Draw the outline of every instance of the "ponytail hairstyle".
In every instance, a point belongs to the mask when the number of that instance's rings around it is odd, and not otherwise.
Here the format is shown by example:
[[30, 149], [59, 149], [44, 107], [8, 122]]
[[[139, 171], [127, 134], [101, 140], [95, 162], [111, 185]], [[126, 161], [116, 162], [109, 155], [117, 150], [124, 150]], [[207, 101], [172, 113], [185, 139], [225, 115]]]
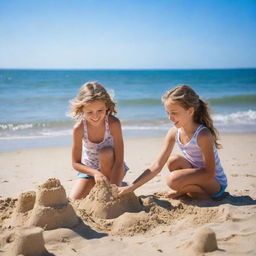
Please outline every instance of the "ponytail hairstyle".
[[183, 107], [183, 108], [188, 109], [193, 106], [194, 110], [193, 121], [198, 124], [202, 124], [207, 127], [210, 131], [214, 139], [214, 142], [217, 149], [221, 148], [221, 144], [220, 144], [216, 141], [219, 139], [219, 135], [217, 129], [214, 127], [213, 122], [210, 115], [210, 111], [207, 103], [201, 99], [200, 98], [194, 90], [190, 87], [182, 84], [183, 85], [179, 85], [172, 89], [166, 92], [164, 96], [162, 98], [163, 103], [170, 99], [175, 102], [176, 102]]
[[83, 118], [83, 106], [87, 104], [97, 100], [101, 100], [106, 103], [106, 107], [107, 109], [106, 114], [115, 114], [117, 113], [116, 108], [116, 104], [111, 97], [104, 87], [99, 83], [97, 82], [87, 82], [81, 87], [79, 92], [77, 96], [73, 99], [70, 101], [71, 105], [71, 112], [70, 116], [75, 119], [80, 120]]

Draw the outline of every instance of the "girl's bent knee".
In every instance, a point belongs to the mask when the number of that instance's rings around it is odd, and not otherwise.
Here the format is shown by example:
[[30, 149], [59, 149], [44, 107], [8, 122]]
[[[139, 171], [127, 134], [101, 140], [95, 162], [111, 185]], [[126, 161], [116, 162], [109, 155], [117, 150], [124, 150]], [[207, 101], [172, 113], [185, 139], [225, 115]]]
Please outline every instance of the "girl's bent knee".
[[172, 189], [178, 191], [180, 189], [179, 182], [178, 178], [172, 173], [171, 173], [167, 179], [167, 186], [168, 186]]
[[171, 155], [168, 160], [167, 165], [169, 170], [171, 171], [176, 170], [176, 169], [179, 164], [181, 157], [180, 155]]

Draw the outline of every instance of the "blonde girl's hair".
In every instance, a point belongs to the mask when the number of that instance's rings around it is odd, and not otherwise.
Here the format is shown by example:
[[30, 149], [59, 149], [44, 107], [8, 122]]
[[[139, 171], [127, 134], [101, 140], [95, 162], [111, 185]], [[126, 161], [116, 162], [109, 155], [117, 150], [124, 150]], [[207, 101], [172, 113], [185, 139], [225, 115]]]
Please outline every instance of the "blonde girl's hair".
[[80, 89], [78, 94], [75, 98], [70, 101], [71, 105], [71, 112], [70, 116], [75, 119], [79, 120], [83, 118], [83, 107], [87, 104], [97, 100], [101, 100], [105, 102], [106, 106], [107, 109], [106, 114], [115, 114], [117, 113], [116, 108], [116, 104], [112, 99], [108, 92], [107, 91], [100, 83], [91, 81], [93, 82], [88, 82], [83, 85]]
[[207, 103], [199, 97], [195, 91], [190, 87], [186, 85], [179, 85], [174, 88], [166, 92], [164, 96], [162, 97], [162, 101], [165, 102], [170, 99], [171, 100], [180, 104], [183, 108], [188, 109], [191, 107], [193, 107], [195, 111], [193, 117], [194, 122], [199, 123], [197, 124], [202, 124], [207, 127], [210, 131], [214, 139], [215, 146], [218, 148], [221, 148], [221, 143], [220, 145], [217, 141], [219, 138], [219, 134], [216, 128], [214, 127], [212, 119], [210, 115], [210, 110]]

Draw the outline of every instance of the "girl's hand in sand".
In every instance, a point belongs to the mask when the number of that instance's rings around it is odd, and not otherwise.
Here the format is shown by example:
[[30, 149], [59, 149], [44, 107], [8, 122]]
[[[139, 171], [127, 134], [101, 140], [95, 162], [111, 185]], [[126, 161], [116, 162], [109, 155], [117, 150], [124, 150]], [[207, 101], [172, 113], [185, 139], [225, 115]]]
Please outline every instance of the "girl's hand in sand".
[[131, 187], [132, 186], [127, 186], [123, 187], [118, 187], [118, 197], [120, 197], [124, 195], [133, 191]]
[[95, 183], [105, 182], [109, 182], [108, 181], [105, 175], [104, 175], [100, 172], [98, 172], [94, 175]]

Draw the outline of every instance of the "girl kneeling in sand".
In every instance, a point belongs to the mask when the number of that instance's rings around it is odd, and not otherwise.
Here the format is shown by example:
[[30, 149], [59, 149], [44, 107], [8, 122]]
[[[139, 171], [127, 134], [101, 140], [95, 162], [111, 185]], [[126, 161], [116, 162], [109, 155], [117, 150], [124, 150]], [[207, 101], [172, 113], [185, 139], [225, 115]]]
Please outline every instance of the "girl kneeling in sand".
[[[171, 172], [167, 180], [167, 185], [174, 191], [167, 194], [168, 197], [175, 198], [184, 194], [187, 194], [193, 197], [200, 195], [208, 195], [214, 198], [220, 197], [224, 192], [227, 185], [227, 180], [220, 162], [217, 151], [220, 146], [217, 142], [217, 132], [214, 126], [206, 103], [200, 99], [193, 89], [186, 85], [180, 85], [166, 92], [162, 99], [170, 121], [175, 125], [170, 129], [166, 136], [163, 148], [159, 156], [153, 164], [129, 186], [119, 188], [119, 194], [120, 196], [134, 190], [153, 178], [160, 172], [166, 163], [169, 170]], [[173, 149], [175, 141], [179, 146], [184, 155], [170, 155]]]
[[70, 199], [79, 199], [85, 197], [90, 191], [95, 184], [95, 182], [106, 180], [113, 184], [120, 185], [125, 174], [125, 168], [123, 157], [123, 141], [120, 120], [112, 115], [116, 113], [115, 104], [103, 86], [96, 82], [88, 82], [82, 86], [76, 98], [71, 101], [72, 107], [72, 111], [71, 115], [79, 121], [74, 125], [73, 134], [72, 159], [73, 168], [78, 171], [78, 179], [70, 194]]

